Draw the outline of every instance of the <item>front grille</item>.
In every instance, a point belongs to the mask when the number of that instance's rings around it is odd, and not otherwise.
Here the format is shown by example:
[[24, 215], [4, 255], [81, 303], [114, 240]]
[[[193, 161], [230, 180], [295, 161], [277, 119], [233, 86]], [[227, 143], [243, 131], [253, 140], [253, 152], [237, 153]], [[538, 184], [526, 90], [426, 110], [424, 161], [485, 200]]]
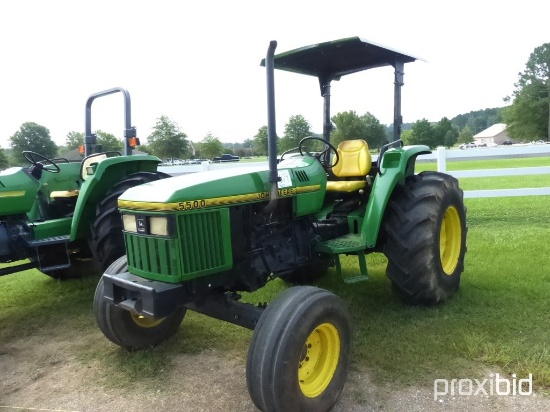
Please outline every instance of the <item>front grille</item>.
[[223, 217], [221, 212], [228, 210], [226, 209], [204, 212], [193, 214], [183, 214], [179, 216], [178, 221], [179, 232], [181, 237], [183, 268], [184, 273], [188, 275], [223, 267], [227, 266], [227, 260], [228, 256], [226, 248], [224, 244], [224, 240], [230, 242], [229, 238], [224, 238], [224, 234], [228, 233], [228, 223], [222, 223]]
[[179, 257], [176, 239], [169, 239], [158, 237], [144, 236], [125, 232], [125, 236], [128, 260], [128, 266], [139, 271], [158, 275], [154, 277], [159, 280], [169, 280], [164, 277], [172, 278], [180, 272], [179, 265]]
[[202, 211], [195, 213], [184, 213], [177, 216], [177, 236], [173, 238], [165, 238], [160, 236], [140, 235], [136, 233], [124, 232], [126, 244], [129, 268], [132, 273], [150, 279], [175, 283], [231, 268], [232, 264], [232, 254], [229, 215], [228, 208], [209, 211]]

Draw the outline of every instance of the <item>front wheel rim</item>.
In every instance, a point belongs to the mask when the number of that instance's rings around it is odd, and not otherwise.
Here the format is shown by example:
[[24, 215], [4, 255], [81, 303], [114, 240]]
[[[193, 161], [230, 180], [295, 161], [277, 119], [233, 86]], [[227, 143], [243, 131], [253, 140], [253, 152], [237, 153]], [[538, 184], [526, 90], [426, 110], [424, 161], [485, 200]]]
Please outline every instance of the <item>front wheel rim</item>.
[[461, 219], [459, 214], [457, 208], [453, 206], [449, 206], [445, 212], [441, 225], [440, 236], [440, 259], [443, 270], [446, 275], [452, 275], [456, 269], [458, 264], [462, 245], [462, 230]]
[[298, 376], [300, 388], [302, 392], [306, 397], [313, 398], [319, 396], [328, 386], [331, 382], [338, 365], [340, 350], [340, 337], [338, 331], [334, 325], [330, 323], [323, 323], [314, 329], [307, 339], [302, 352], [301, 358], [299, 363]]
[[161, 318], [157, 319], [153, 318], [148, 318], [142, 315], [134, 314], [136, 313], [131, 313], [131, 317], [134, 323], [138, 326], [142, 328], [152, 328], [157, 326], [162, 323], [165, 319], [166, 318]]

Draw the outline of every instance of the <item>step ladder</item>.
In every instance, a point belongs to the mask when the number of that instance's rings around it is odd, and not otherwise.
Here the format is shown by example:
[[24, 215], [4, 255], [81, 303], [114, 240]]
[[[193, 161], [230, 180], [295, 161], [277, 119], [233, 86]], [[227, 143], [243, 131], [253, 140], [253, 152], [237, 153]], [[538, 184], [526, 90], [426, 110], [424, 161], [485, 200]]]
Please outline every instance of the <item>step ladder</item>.
[[[366, 240], [357, 234], [348, 234], [343, 236], [325, 241], [316, 243], [316, 251], [324, 253], [332, 254], [335, 260], [337, 273], [343, 278], [344, 282], [349, 284], [358, 282], [368, 280], [368, 274], [364, 250], [366, 249]], [[356, 276], [344, 276], [341, 267], [340, 258], [338, 257], [342, 254], [356, 254], [359, 262], [360, 274]]]
[[[70, 239], [70, 235], [63, 235], [34, 240], [26, 240], [29, 247], [34, 247], [36, 252], [36, 257], [38, 264], [38, 269], [43, 272], [45, 272], [69, 268], [71, 266], [69, 253], [68, 246]], [[64, 244], [65, 248], [65, 252], [66, 260], [57, 264], [46, 266], [42, 266], [42, 262], [40, 260], [40, 256], [38, 252], [38, 248], [45, 246], [54, 245], [57, 244]]]

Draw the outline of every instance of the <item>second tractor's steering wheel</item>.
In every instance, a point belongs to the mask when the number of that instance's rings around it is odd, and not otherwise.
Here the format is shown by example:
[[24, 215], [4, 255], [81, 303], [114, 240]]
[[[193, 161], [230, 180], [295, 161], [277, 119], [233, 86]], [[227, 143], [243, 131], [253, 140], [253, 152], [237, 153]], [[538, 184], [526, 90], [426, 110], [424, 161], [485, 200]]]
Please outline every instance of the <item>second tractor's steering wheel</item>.
[[[59, 173], [60, 169], [58, 165], [52, 160], [38, 153], [31, 151], [22, 151], [23, 155], [25, 159], [35, 166], [40, 162], [43, 167], [41, 169], [51, 173]], [[45, 167], [44, 163], [53, 166], [53, 168]]]
[[[322, 142], [328, 146], [321, 152], [314, 155], [325, 169], [329, 169], [335, 166], [339, 161], [339, 155], [337, 149], [330, 143], [322, 138], [314, 136], [309, 136], [300, 140], [299, 145], [299, 151], [302, 156], [304, 155], [302, 148], [304, 143], [309, 140], [317, 140]], [[330, 161], [324, 160], [325, 154], [330, 151], [334, 152], [336, 158], [332, 165]], [[304, 151], [309, 154], [309, 153], [304, 146]]]

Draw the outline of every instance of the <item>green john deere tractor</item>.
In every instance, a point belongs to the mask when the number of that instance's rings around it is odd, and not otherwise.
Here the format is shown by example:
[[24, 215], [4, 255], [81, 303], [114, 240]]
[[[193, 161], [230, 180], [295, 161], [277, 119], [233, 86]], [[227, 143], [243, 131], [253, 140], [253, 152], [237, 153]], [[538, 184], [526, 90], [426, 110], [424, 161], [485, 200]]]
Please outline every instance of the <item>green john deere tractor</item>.
[[[38, 153], [30, 151], [23, 152], [25, 159], [30, 163], [30, 167], [13, 167], [0, 172], [0, 196], [3, 200], [0, 206], [0, 263], [14, 263], [0, 269], [0, 276], [35, 268], [55, 278], [64, 278], [81, 275], [75, 268], [79, 262], [93, 260], [103, 271], [114, 261], [125, 253], [124, 239], [122, 233], [122, 224], [117, 205], [118, 196], [131, 187], [169, 176], [156, 170], [161, 160], [153, 156], [132, 156], [132, 142], [136, 141], [136, 129], [131, 126], [130, 97], [126, 89], [114, 88], [91, 95], [86, 102], [85, 123], [86, 130], [85, 156], [81, 162], [70, 162], [66, 159], [50, 159]], [[118, 152], [102, 152], [95, 135], [91, 131], [91, 105], [96, 98], [119, 92], [124, 95], [125, 131], [125, 148], [124, 155]]]
[[[115, 261], [104, 273], [95, 292], [94, 313], [101, 331], [114, 343], [131, 350], [155, 346], [175, 333], [188, 309], [254, 330], [249, 350], [246, 371], [249, 392], [256, 406], [263, 411], [328, 410], [336, 401], [345, 383], [351, 354], [351, 323], [344, 303], [336, 295], [317, 287], [302, 285], [324, 274], [332, 264], [341, 276], [340, 255], [355, 255], [359, 265], [355, 276], [346, 275], [345, 281], [351, 283], [367, 279], [366, 253], [383, 252], [388, 258], [387, 273], [397, 293], [412, 304], [434, 305], [446, 300], [458, 289], [466, 248], [466, 228], [463, 195], [456, 179], [446, 174], [430, 172], [414, 174], [416, 157], [431, 152], [427, 146], [403, 146], [400, 140], [401, 113], [400, 100], [404, 65], [416, 58], [354, 37], [309, 46], [275, 55], [276, 42], [271, 42], [263, 64], [267, 71], [269, 151], [268, 167], [233, 169], [205, 172], [157, 181], [127, 190], [118, 200], [124, 228], [127, 255]], [[330, 82], [350, 73], [387, 65], [395, 67], [395, 114], [393, 138], [373, 162], [365, 140], [348, 140], [335, 147], [330, 142]], [[305, 137], [293, 153], [285, 153], [277, 160], [274, 89], [274, 68], [318, 77], [324, 102], [323, 137]], [[294, 284], [267, 306], [239, 302], [240, 291], [253, 292], [277, 277]], [[315, 140], [322, 140], [324, 150], [314, 153], [306, 147]]]

